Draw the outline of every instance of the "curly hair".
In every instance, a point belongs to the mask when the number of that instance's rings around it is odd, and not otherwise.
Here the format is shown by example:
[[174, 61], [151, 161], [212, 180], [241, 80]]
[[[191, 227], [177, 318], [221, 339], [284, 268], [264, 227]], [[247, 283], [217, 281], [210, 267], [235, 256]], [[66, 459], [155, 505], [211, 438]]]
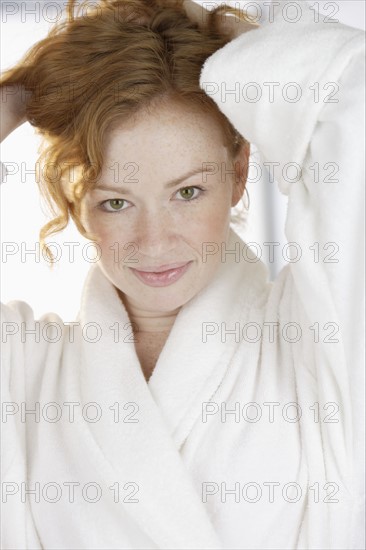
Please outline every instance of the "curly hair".
[[219, 120], [226, 145], [232, 158], [246, 142], [212, 100], [199, 86], [200, 71], [206, 59], [232, 39], [218, 27], [219, 17], [226, 13], [234, 13], [241, 19], [251, 22], [244, 14], [224, 4], [211, 11], [205, 24], [201, 25], [190, 20], [184, 9], [182, 0], [101, 0], [93, 3], [93, 9], [88, 8], [87, 15], [83, 11], [84, 1], [75, 11], [75, 0], [68, 0], [66, 19], [54, 24], [47, 36], [29, 49], [20, 62], [1, 75], [0, 86], [17, 85], [27, 91], [26, 118], [42, 137], [37, 164], [42, 167], [37, 184], [51, 211], [55, 217], [41, 228], [39, 235], [41, 246], [53, 266], [53, 254], [45, 242], [46, 237], [65, 229], [71, 216], [81, 234], [88, 239], [95, 240], [95, 236], [86, 231], [81, 222], [81, 201], [100, 173], [103, 163], [102, 152], [105, 135], [114, 123], [128, 119], [142, 109], [165, 99], [174, 99], [196, 105]]

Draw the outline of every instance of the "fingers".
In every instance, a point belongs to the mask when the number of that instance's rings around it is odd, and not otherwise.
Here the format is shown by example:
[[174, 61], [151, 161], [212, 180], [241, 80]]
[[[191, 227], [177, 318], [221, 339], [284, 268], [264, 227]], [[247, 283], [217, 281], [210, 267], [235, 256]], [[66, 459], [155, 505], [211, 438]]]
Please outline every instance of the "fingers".
[[[253, 20], [253, 22], [246, 20], [241, 12], [232, 13], [233, 14], [218, 14], [217, 17], [218, 27], [219, 31], [228, 36], [232, 39], [244, 33], [259, 27], [259, 24]], [[210, 12], [201, 5], [191, 0], [184, 0], [183, 7], [185, 9], [186, 13], [190, 20], [195, 22], [202, 28], [206, 28], [208, 25], [208, 21]]]

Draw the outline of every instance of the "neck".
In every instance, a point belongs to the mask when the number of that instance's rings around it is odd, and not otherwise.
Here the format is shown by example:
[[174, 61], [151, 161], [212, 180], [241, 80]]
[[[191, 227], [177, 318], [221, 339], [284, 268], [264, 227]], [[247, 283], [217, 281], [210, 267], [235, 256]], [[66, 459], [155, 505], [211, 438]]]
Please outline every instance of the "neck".
[[136, 324], [138, 332], [151, 332], [149, 333], [158, 332], [170, 332], [170, 331], [181, 308], [179, 307], [174, 310], [167, 312], [153, 311], [142, 308], [120, 291], [117, 291], [128, 313], [130, 320]]

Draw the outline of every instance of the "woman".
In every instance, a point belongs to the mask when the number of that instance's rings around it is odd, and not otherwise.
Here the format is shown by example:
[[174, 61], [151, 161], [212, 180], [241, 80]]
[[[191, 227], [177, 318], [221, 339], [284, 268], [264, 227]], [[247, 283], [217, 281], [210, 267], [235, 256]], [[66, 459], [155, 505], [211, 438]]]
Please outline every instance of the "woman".
[[[33, 49], [25, 60], [5, 75], [1, 83], [15, 92], [5, 113], [2, 138], [24, 120], [29, 120], [47, 140], [42, 159], [61, 167], [58, 181], [44, 180], [42, 189], [57, 205], [59, 216], [41, 231], [41, 239], [66, 226], [70, 214], [81, 233], [100, 245], [101, 256], [86, 278], [77, 322], [67, 325], [54, 313], [35, 321], [31, 307], [20, 300], [3, 305], [3, 547], [8, 548], [320, 549], [363, 548], [362, 507], [363, 376], [360, 244], [364, 174], [361, 160], [364, 52], [364, 32], [329, 21], [303, 3], [289, 9], [281, 1], [260, 26], [217, 14], [216, 19], [190, 2], [131, 1], [101, 2], [94, 15], [72, 17], [72, 1], [67, 22]], [[230, 210], [243, 197], [248, 171], [249, 143], [255, 144], [287, 198], [288, 264], [271, 284], [264, 265], [230, 227]], [[286, 172], [290, 165], [302, 168], [296, 181]]]

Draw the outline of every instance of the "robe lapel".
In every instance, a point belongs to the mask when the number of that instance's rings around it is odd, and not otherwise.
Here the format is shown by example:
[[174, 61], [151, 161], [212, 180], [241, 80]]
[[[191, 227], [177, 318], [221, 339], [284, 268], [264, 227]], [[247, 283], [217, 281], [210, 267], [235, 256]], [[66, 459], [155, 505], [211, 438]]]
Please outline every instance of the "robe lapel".
[[[268, 276], [262, 262], [247, 262], [244, 258], [252, 258], [244, 242], [230, 229], [227, 251], [241, 251], [237, 255], [229, 254], [223, 255], [220, 267], [213, 281], [180, 310], [151, 377], [149, 381], [149, 388], [167, 423], [177, 448], [180, 448], [188, 436], [195, 422], [202, 417], [202, 404], [211, 400], [225, 377], [240, 342], [236, 328], [240, 331], [246, 321], [245, 316], [248, 312], [248, 306], [256, 297], [259, 289], [263, 289], [263, 281]], [[210, 336], [209, 331], [216, 332]], [[241, 253], [244, 247], [246, 254]]]
[[[88, 424], [92, 437], [108, 464], [115, 473], [115, 479], [124, 482], [132, 482], [138, 485], [138, 503], [120, 503], [159, 549], [218, 549], [222, 548], [207, 512], [169, 432], [167, 425], [154, 400], [143, 375], [133, 343], [124, 341], [123, 337], [115, 342], [115, 333], [111, 328], [116, 321], [123, 327], [129, 321], [127, 313], [115, 289], [96, 264], [89, 272], [84, 288], [81, 307], [78, 318], [82, 327], [88, 327], [87, 340], [94, 338], [94, 330], [99, 329], [103, 335], [94, 342], [83, 340], [80, 379], [80, 391], [82, 404], [96, 402], [103, 414], [98, 422]], [[120, 403], [120, 419], [115, 423], [113, 407], [115, 403]]]
[[[96, 263], [90, 271], [85, 283], [79, 317], [82, 327], [88, 327], [86, 334], [89, 341], [99, 329], [99, 339], [94, 342], [83, 340], [80, 378], [82, 403], [97, 402], [102, 410], [102, 418], [97, 422], [89, 424], [91, 435], [119, 480], [136, 482], [139, 488], [139, 503], [126, 505], [126, 510], [159, 548], [174, 549], [222, 548], [205, 507], [179, 452], [181, 446], [201, 414], [202, 402], [209, 401], [221, 382], [237, 346], [218, 337], [202, 342], [202, 322], [216, 323], [219, 329], [224, 321], [230, 329], [239, 320], [244, 301], [255, 288], [253, 264], [236, 263], [234, 256], [229, 255], [212, 282], [180, 310], [149, 384], [145, 381], [133, 343], [125, 339], [126, 331], [116, 338], [116, 323], [123, 328], [129, 323], [128, 314], [114, 287]], [[233, 248], [235, 241], [244, 244], [235, 233], [230, 230], [229, 248]], [[119, 403], [121, 420], [114, 422], [115, 403]], [[245, 291], [238, 296], [238, 289], [244, 287]], [[133, 411], [134, 415], [127, 417]]]

